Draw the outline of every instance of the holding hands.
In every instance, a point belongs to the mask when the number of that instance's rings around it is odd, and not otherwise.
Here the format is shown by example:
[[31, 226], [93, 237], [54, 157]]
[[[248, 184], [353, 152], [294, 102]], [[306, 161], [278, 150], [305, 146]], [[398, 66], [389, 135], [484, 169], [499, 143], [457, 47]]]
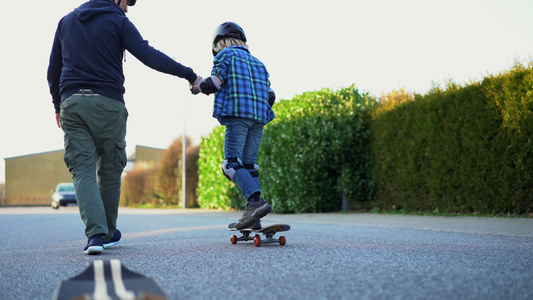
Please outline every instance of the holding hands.
[[200, 93], [203, 93], [207, 95], [214, 93], [216, 93], [221, 88], [222, 82], [217, 76], [213, 75], [209, 76], [211, 77], [204, 78], [198, 77], [201, 79], [196, 81], [195, 82], [194, 84], [190, 84], [190, 90], [193, 95], [196, 95]]
[[202, 78], [201, 76], [197, 76], [197, 77], [194, 83], [190, 83], [189, 86], [189, 88], [191, 92], [193, 95], [197, 95], [200, 91], [198, 85]]

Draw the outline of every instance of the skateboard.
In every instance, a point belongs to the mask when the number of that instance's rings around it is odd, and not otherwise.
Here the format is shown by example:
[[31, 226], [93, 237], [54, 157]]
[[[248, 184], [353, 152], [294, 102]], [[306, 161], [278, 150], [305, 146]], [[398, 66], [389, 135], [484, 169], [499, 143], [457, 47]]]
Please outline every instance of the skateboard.
[[129, 270], [121, 264], [119, 260], [115, 259], [109, 261], [95, 260], [80, 274], [60, 283], [54, 294], [53, 300], [61, 300], [65, 299], [76, 300], [109, 299], [118, 299], [122, 300], [126, 299], [133, 300], [168, 300], [168, 298], [154, 280]]
[[[235, 235], [231, 236], [231, 243], [235, 244], [239, 241], [248, 241], [253, 240], [256, 247], [260, 247], [262, 243], [278, 243], [282, 246], [286, 244], [286, 238], [283, 236], [279, 236], [279, 238], [272, 237], [278, 232], [289, 231], [291, 227], [287, 224], [275, 224], [264, 227], [260, 229], [253, 229], [249, 228], [243, 229], [236, 229], [235, 226], [236, 223], [232, 223], [227, 226], [229, 231], [240, 231], [242, 235], [240, 238]], [[255, 234], [252, 238], [251, 233], [261, 233], [267, 238], [262, 241], [260, 234]]]

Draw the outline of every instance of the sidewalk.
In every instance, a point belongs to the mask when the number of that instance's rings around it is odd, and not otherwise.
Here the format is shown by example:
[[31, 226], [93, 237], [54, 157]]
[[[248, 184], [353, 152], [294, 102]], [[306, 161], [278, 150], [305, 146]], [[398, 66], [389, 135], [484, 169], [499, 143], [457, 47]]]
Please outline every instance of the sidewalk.
[[374, 227], [400, 228], [436, 231], [507, 236], [526, 237], [533, 238], [533, 218], [468, 217], [452, 217], [430, 216], [400, 215], [361, 213], [320, 213], [322, 214], [272, 215], [267, 215], [270, 221], [276, 220], [291, 223], [295, 222], [357, 226]]
[[[435, 231], [493, 235], [533, 238], [533, 218], [472, 217], [451, 217], [431, 216], [399, 215], [364, 213], [327, 213], [305, 214], [275, 214], [271, 213], [264, 219], [264, 223], [286, 223], [290, 224], [299, 223], [327, 224], [336, 225], [374, 227], [399, 228]], [[236, 220], [242, 216], [242, 212], [234, 211], [227, 212], [214, 210], [194, 209], [141, 209], [120, 207], [119, 214], [160, 214], [164, 215], [173, 214], [200, 214], [221, 219], [221, 224], [225, 224], [228, 218]], [[43, 214], [79, 214], [77, 207], [62, 208], [54, 211], [51, 207], [0, 207], [0, 215]]]

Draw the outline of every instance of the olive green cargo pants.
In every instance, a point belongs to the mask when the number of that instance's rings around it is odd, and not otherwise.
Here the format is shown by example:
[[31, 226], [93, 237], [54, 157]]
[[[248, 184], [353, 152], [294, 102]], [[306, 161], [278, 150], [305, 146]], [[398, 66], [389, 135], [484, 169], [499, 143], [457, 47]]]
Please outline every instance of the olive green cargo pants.
[[104, 234], [104, 240], [109, 240], [115, 232], [120, 198], [121, 176], [127, 161], [125, 146], [126, 124], [128, 113], [124, 103], [85, 90], [83, 95], [75, 94], [67, 98], [61, 103], [60, 118], [60, 123], [64, 133], [64, 144], [65, 148], [64, 161], [72, 175], [80, 214], [86, 228], [85, 233], [87, 237], [99, 234]]

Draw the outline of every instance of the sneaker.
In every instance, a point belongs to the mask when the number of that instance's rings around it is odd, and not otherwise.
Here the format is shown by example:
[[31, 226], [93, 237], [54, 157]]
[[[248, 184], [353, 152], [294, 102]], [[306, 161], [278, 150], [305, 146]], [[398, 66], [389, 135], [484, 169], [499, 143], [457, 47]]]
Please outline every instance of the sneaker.
[[271, 206], [261, 197], [260, 200], [256, 202], [247, 202], [245, 211], [241, 219], [235, 224], [235, 228], [238, 229], [249, 228], [255, 224], [259, 219], [267, 215], [271, 210]]
[[103, 246], [105, 249], [110, 248], [121, 242], [121, 232], [117, 229], [116, 229], [112, 238], [108, 241], [104, 241]]
[[84, 249], [84, 254], [89, 255], [93, 255], [102, 253], [104, 249], [103, 240], [102, 235], [98, 234], [90, 237], [88, 240], [87, 246]]
[[261, 221], [259, 218], [256, 223], [250, 228], [253, 230], [260, 230], [262, 228]]

